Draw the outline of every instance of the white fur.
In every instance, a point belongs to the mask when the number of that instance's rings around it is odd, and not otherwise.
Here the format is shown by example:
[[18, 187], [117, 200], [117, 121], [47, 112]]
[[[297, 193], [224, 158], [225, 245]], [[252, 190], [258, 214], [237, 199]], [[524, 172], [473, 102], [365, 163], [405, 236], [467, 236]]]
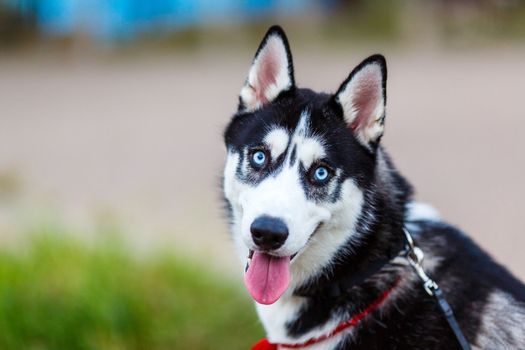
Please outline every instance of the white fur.
[[226, 163], [223, 176], [223, 188], [225, 197], [227, 198], [232, 207], [232, 219], [231, 228], [233, 240], [239, 256], [241, 258], [241, 262], [245, 264], [248, 253], [248, 248], [242, 242], [241, 238], [240, 225], [236, 224], [241, 221], [242, 213], [242, 209], [238, 201], [234, 198], [238, 198], [243, 188], [246, 188], [247, 186], [236, 180], [236, 171], [240, 161], [239, 154], [231, 151], [228, 151]]
[[242, 222], [241, 232], [243, 240], [249, 249], [256, 250], [250, 231], [250, 226], [257, 217], [265, 215], [281, 218], [287, 225], [289, 232], [288, 238], [283, 246], [274, 253], [283, 256], [289, 256], [298, 252], [305, 244], [319, 223], [329, 220], [331, 215], [327, 209], [309, 200], [304, 192], [298, 171], [298, 163], [293, 167], [285, 167], [275, 176], [269, 176], [255, 187], [246, 188], [239, 196], [239, 200], [242, 210]]
[[[239, 154], [234, 152], [228, 151], [226, 162], [223, 175], [224, 177], [223, 186], [223, 190], [226, 198], [233, 198], [238, 197], [239, 193], [239, 189], [235, 180], [235, 174], [240, 160], [239, 158]], [[234, 213], [238, 211], [237, 208], [233, 208]], [[230, 203], [235, 205], [235, 201]]]
[[[320, 327], [314, 329], [298, 338], [291, 338], [287, 335], [286, 324], [295, 319], [297, 314], [304, 304], [306, 298], [289, 295], [288, 297], [280, 299], [272, 305], [264, 305], [256, 304], [258, 314], [266, 331], [267, 337], [271, 343], [284, 343], [288, 344], [295, 343], [302, 343], [314, 338], [321, 336], [330, 332], [336, 327], [339, 321], [333, 320], [324, 324]], [[328, 349], [328, 342], [323, 342], [313, 347], [308, 347], [308, 349]], [[339, 337], [334, 337], [334, 339]]]
[[353, 234], [356, 223], [360, 214], [364, 199], [363, 193], [352, 179], [347, 179], [343, 184], [341, 190], [341, 199], [333, 203], [325, 204], [326, 208], [331, 214], [331, 220], [324, 223], [311, 238], [308, 244], [296, 257], [291, 265], [292, 273], [292, 285], [296, 286], [304, 282], [328, 264], [338, 249], [349, 239], [358, 239]]
[[419, 230], [419, 226], [418, 221], [423, 221], [438, 222], [442, 220], [439, 213], [435, 208], [428, 204], [416, 201], [412, 201], [407, 203], [407, 210], [405, 220], [405, 228], [410, 232], [414, 233]]
[[481, 330], [475, 342], [479, 349], [525, 349], [525, 312], [523, 303], [519, 303], [510, 295], [501, 291], [496, 291], [491, 294], [483, 311], [483, 316], [481, 324]]
[[281, 128], [274, 128], [265, 136], [264, 140], [265, 144], [269, 147], [271, 153], [272, 159], [276, 159], [285, 151], [289, 141], [289, 134], [285, 129]]
[[435, 208], [428, 204], [416, 201], [408, 202], [407, 208], [408, 210], [407, 221], [440, 221], [441, 219], [439, 212]]
[[321, 142], [315, 138], [303, 138], [297, 141], [297, 156], [302, 163], [307, 170], [313, 163], [313, 162], [326, 156], [326, 153], [323, 146]]

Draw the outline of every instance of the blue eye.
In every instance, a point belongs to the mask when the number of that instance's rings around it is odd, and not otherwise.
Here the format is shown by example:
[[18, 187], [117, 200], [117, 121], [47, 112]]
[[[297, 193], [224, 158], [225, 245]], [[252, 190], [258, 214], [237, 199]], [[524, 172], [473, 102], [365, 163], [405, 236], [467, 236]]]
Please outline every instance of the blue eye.
[[265, 152], [260, 150], [255, 152], [254, 152], [251, 158], [251, 162], [252, 166], [256, 168], [260, 168], [264, 167], [267, 161], [267, 156]]
[[313, 180], [315, 183], [322, 184], [329, 180], [330, 175], [329, 170], [324, 166], [318, 166], [313, 173]]

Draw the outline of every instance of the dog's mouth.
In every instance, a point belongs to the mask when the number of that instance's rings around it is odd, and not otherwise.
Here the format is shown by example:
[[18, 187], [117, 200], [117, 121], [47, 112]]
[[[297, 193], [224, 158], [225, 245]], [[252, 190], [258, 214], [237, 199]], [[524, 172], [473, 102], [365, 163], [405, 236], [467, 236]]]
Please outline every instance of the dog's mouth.
[[[249, 253], [247, 257], [247, 261], [245, 269], [245, 271], [246, 273], [250, 265], [252, 259], [255, 252], [254, 250], [249, 250]], [[298, 252], [297, 252], [289, 256], [290, 262], [300, 253]], [[265, 254], [272, 255], [268, 253], [267, 253]], [[263, 251], [262, 253], [264, 253]]]
[[246, 267], [244, 279], [246, 287], [252, 296], [254, 300], [261, 304], [268, 305], [276, 302], [288, 288], [290, 281], [290, 265], [291, 261], [296, 254], [289, 256], [278, 257], [261, 251], [256, 251], [250, 250]]
[[273, 255], [268, 252], [249, 250], [245, 271], [244, 280], [246, 287], [255, 301], [261, 304], [267, 305], [275, 303], [285, 292], [288, 288], [291, 279], [290, 272], [290, 266], [292, 262], [306, 247], [314, 235], [323, 223], [319, 223], [316, 228], [308, 238], [307, 242], [300, 250], [289, 256], [277, 256]]

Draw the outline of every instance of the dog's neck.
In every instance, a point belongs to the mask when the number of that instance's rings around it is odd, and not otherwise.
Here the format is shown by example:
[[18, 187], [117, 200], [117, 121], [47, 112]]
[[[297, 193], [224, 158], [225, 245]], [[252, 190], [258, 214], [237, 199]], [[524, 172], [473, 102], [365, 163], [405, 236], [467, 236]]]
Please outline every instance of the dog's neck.
[[[306, 292], [312, 293], [306, 296], [299, 296], [295, 293], [285, 294], [275, 307], [275, 315], [283, 315], [289, 312], [287, 319], [278, 328], [278, 323], [271, 323], [276, 320], [272, 316], [265, 318], [270, 313], [259, 309], [259, 312], [271, 340], [276, 342], [293, 343], [299, 343], [328, 334], [342, 322], [349, 320], [372, 304], [382, 294], [396, 285], [398, 280], [402, 280], [401, 285], [405, 283], [402, 278], [409, 267], [395, 264], [387, 266], [359, 283], [348, 288], [341, 288], [340, 292], [334, 294], [330, 292], [333, 287], [338, 285], [341, 280], [337, 280], [338, 276], [352, 275], [353, 267], [350, 259], [344, 264], [339, 265], [339, 269], [328, 279], [324, 276], [311, 284], [312, 288]], [[398, 298], [395, 290], [391, 299]], [[338, 337], [334, 337], [333, 342], [338, 343]], [[326, 340], [327, 347], [333, 340]], [[395, 286], [396, 290], [401, 288]]]

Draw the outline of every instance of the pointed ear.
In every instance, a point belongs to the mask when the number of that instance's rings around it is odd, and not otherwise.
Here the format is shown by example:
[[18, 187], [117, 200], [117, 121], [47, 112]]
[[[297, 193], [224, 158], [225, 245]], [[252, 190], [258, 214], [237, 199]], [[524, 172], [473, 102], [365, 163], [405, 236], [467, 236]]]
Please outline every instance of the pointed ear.
[[281, 92], [293, 89], [295, 85], [293, 73], [293, 64], [288, 42], [284, 31], [278, 26], [272, 26], [266, 34], [257, 51], [245, 83], [241, 91], [240, 96], [239, 111], [253, 111], [274, 100]]
[[383, 134], [385, 114], [387, 69], [385, 58], [381, 55], [374, 55], [366, 59], [355, 68], [339, 88], [334, 97], [336, 102], [342, 109], [344, 118], [348, 126], [360, 142], [366, 147], [370, 149], [374, 149]]

